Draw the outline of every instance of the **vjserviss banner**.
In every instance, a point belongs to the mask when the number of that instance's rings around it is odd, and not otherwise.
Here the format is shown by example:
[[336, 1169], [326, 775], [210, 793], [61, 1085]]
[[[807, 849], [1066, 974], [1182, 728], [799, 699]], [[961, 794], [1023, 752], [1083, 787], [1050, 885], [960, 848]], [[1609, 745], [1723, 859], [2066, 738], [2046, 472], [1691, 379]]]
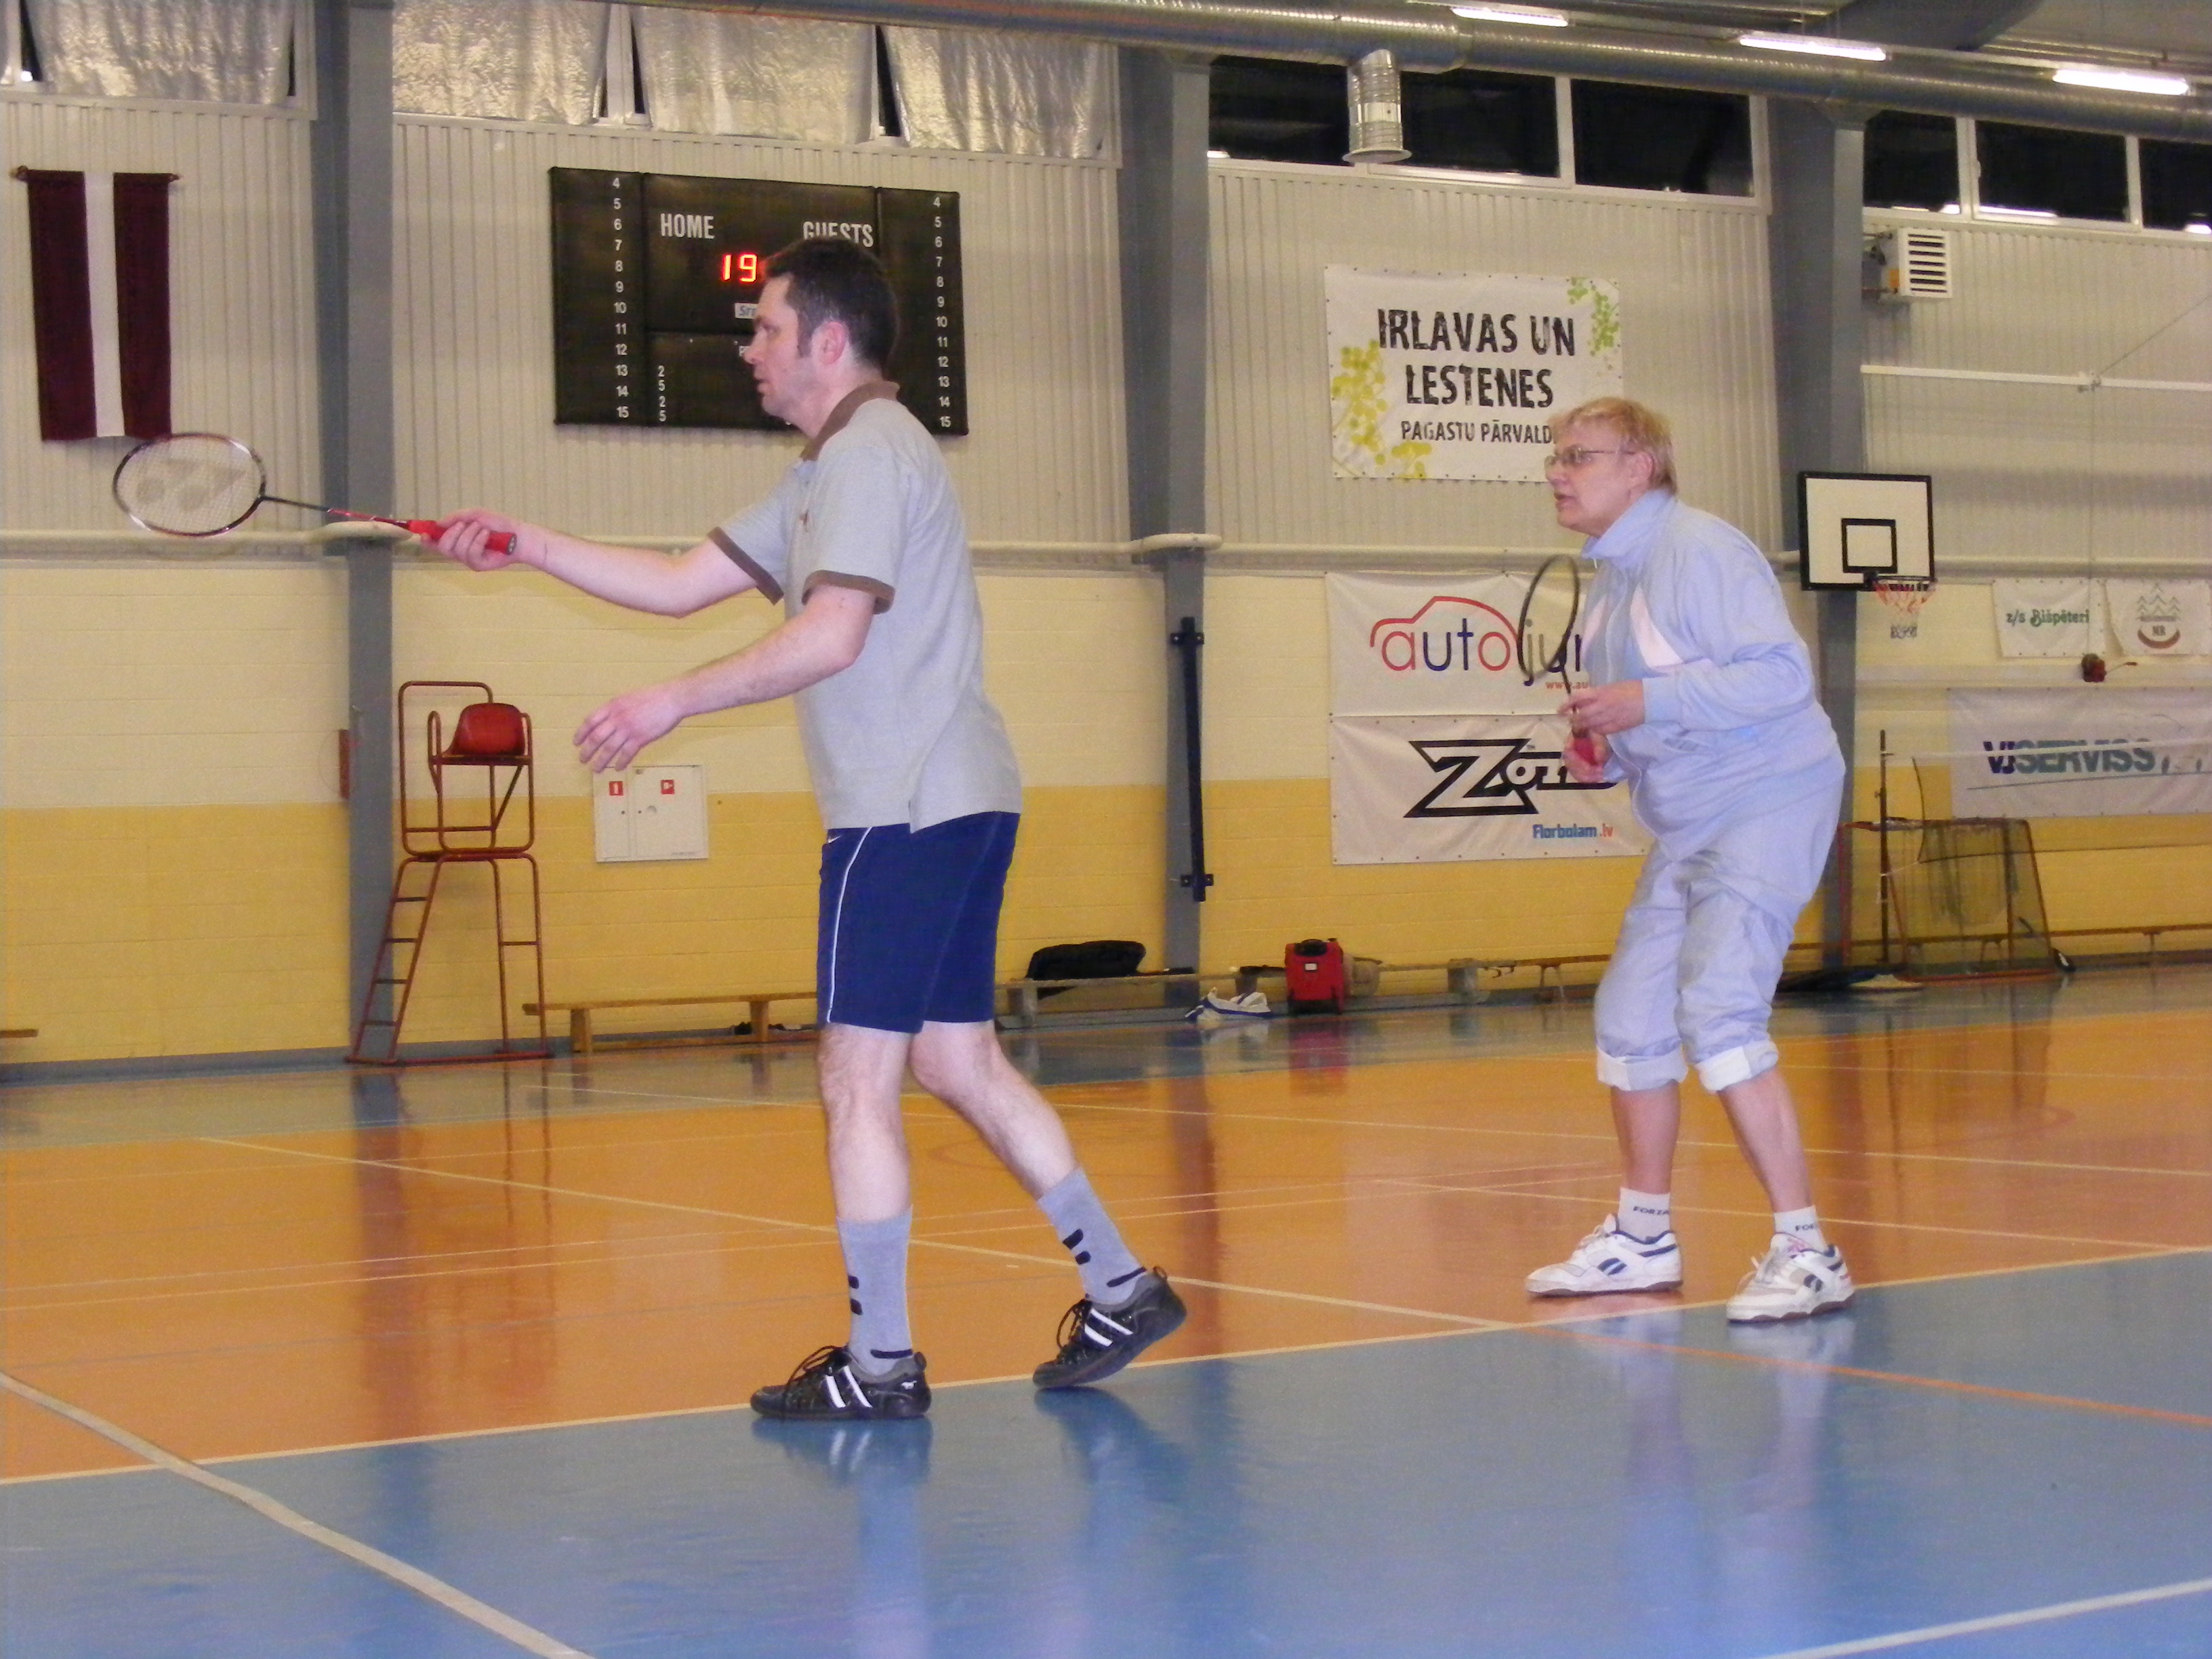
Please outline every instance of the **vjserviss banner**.
[[1334, 861], [1354, 864], [1642, 854], [1650, 841], [1632, 817], [1625, 787], [1577, 786], [1565, 774], [1566, 723], [1553, 714], [1565, 692], [1557, 684], [1522, 684], [1514, 633], [1527, 578], [1494, 573], [1441, 579], [1331, 575], [1327, 579], [1332, 664], [1331, 775]]
[[1541, 482], [1551, 417], [1592, 398], [1621, 393], [1621, 325], [1618, 295], [1612, 283], [1593, 277], [1404, 274], [1329, 265], [1324, 271], [1334, 476], [1341, 477]]
[[1954, 799], [1961, 816], [2025, 817], [2212, 812], [2212, 702], [2200, 690], [2087, 688], [1952, 692], [1950, 698]]

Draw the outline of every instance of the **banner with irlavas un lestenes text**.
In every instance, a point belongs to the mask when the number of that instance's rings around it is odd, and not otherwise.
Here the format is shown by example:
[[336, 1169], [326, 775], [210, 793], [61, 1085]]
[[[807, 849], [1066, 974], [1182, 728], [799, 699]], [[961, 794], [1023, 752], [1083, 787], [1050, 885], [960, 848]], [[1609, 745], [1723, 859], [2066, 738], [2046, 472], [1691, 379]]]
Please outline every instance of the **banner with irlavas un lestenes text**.
[[1621, 321], [1618, 294], [1611, 283], [1595, 277], [1414, 274], [1328, 266], [1324, 273], [1334, 471], [1338, 477], [1541, 482], [1551, 417], [1592, 398], [1621, 393]]
[[1527, 685], [1518, 665], [1516, 628], [1528, 576], [1488, 573], [1445, 578], [1330, 575], [1327, 578], [1332, 687], [1330, 737], [1334, 860], [1340, 865], [1642, 854], [1650, 841], [1632, 817], [1625, 787], [1577, 785], [1565, 769], [1568, 724], [1554, 712], [1566, 693], [1557, 678]]

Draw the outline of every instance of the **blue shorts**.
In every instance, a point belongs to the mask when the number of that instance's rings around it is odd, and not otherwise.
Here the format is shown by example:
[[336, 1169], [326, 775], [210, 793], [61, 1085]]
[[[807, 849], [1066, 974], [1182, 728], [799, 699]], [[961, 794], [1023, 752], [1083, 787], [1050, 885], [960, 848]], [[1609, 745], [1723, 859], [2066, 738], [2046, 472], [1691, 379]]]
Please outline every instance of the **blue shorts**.
[[926, 1023], [986, 1023], [994, 1018], [997, 933], [1004, 889], [1020, 818], [1013, 812], [985, 812], [954, 818], [915, 832], [903, 824], [831, 830], [824, 844], [821, 870], [817, 952], [818, 1021], [913, 1035]]

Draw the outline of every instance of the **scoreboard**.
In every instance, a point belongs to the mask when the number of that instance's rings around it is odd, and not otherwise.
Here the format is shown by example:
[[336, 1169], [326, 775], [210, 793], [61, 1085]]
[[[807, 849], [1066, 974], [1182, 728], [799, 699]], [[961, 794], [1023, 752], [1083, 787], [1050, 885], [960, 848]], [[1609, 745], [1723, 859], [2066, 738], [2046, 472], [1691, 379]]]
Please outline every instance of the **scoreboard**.
[[899, 341], [884, 374], [900, 386], [900, 399], [934, 434], [968, 433], [957, 193], [556, 167], [551, 173], [556, 423], [780, 429], [786, 424], [762, 410], [751, 373], [738, 355], [750, 341], [768, 258], [790, 242], [817, 234], [844, 236], [872, 250], [884, 264], [899, 302]]

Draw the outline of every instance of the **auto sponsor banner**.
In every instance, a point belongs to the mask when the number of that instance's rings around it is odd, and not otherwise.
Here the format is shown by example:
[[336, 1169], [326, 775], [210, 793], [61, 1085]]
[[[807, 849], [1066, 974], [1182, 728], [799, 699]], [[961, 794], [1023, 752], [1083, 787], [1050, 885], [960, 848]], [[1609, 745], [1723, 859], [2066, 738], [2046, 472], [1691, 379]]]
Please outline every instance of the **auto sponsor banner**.
[[1616, 288], [1595, 277], [1414, 274], [1331, 265], [1324, 268], [1333, 464], [1338, 477], [1540, 482], [1551, 417], [1587, 399], [1622, 391], [1620, 308]]
[[1632, 818], [1625, 786], [1577, 786], [1565, 775], [1561, 750], [1568, 729], [1555, 712], [1565, 692], [1559, 681], [1523, 684], [1515, 632], [1528, 577], [1493, 572], [1442, 578], [1329, 574], [1327, 584], [1331, 643], [1331, 767], [1334, 860], [1348, 864], [1642, 854], [1650, 841]]
[[1518, 663], [1516, 629], [1528, 577], [1494, 572], [1447, 577], [1400, 577], [1331, 574], [1325, 579], [1330, 633], [1331, 708], [1335, 714], [1472, 713], [1550, 714], [1565, 695], [1558, 681], [1525, 685]]
[[2030, 817], [2212, 812], [2212, 701], [2200, 690], [2084, 688], [1952, 692], [1949, 701], [1953, 798], [1961, 816]]
[[1481, 860], [1641, 855], [1650, 843], [1631, 814], [1625, 787], [1577, 785], [1567, 776], [1561, 751], [1568, 735], [1565, 721], [1549, 715], [1340, 716], [1331, 722], [1333, 848], [1334, 862], [1347, 865]]

